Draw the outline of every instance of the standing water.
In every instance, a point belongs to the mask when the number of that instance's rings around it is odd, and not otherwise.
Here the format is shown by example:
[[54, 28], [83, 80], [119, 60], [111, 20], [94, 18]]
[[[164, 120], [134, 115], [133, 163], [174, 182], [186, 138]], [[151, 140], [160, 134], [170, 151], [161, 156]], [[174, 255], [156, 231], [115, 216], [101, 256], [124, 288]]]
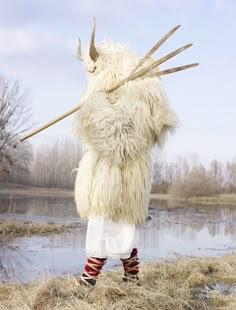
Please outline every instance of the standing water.
[[[13, 199], [9, 204], [9, 199], [0, 199], [0, 219], [14, 219], [26, 221], [35, 221], [69, 223], [79, 223], [78, 227], [57, 235], [41, 236], [19, 237], [8, 243], [1, 246], [0, 253], [0, 278], [4, 280], [16, 280], [24, 282], [49, 275], [81, 273], [86, 259], [85, 254], [86, 223], [82, 222], [76, 213], [76, 209], [73, 199], [37, 198], [28, 198], [26, 199]], [[138, 229], [137, 245], [141, 262], [180, 255], [219, 255], [234, 251], [236, 247], [236, 208], [231, 206], [168, 206], [167, 202], [151, 201], [149, 212], [152, 219]], [[109, 260], [105, 269], [121, 263], [117, 260]]]

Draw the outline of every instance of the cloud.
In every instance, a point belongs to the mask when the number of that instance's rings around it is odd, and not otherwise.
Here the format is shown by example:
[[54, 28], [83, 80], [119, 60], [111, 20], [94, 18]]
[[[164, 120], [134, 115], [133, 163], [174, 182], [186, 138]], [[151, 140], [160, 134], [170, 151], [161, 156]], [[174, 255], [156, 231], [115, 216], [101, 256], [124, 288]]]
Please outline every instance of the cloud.
[[30, 26], [23, 27], [13, 28], [7, 27], [9, 28], [0, 27], [0, 43], [1, 41], [0, 50], [0, 54], [5, 55], [3, 54], [9, 55], [23, 53], [29, 53], [36, 50], [52, 44], [55, 39], [54, 38], [53, 34], [49, 34], [46, 30], [40, 27]]
[[0, 0], [0, 8], [1, 6], [0, 15], [0, 25], [10, 26], [21, 25], [25, 25], [29, 24], [33, 22], [38, 22], [47, 20], [55, 16], [61, 17], [63, 13], [67, 15], [67, 11], [71, 11], [73, 8], [73, 3], [75, 4], [77, 2], [72, 0], [67, 2], [60, 0], [49, 0], [51, 1], [43, 0], [26, 0], [22, 1], [16, 0], [10, 0], [6, 1], [4, 0]]

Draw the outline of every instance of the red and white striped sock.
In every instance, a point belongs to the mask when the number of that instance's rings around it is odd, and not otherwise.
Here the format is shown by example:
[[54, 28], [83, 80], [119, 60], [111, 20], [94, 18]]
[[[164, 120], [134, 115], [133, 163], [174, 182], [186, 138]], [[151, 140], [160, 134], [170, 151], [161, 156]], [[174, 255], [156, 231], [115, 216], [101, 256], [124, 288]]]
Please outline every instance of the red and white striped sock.
[[106, 262], [106, 258], [102, 258], [88, 257], [87, 260], [87, 262], [85, 266], [83, 274], [80, 276], [80, 280], [85, 284], [89, 286], [93, 286], [96, 284], [96, 280], [101, 271], [103, 266]]
[[138, 255], [137, 257], [138, 252], [137, 248], [134, 248], [131, 253], [131, 254], [130, 258], [126, 259], [121, 259], [124, 269], [125, 272], [123, 280], [125, 281], [134, 280], [138, 280], [139, 266], [139, 262]]

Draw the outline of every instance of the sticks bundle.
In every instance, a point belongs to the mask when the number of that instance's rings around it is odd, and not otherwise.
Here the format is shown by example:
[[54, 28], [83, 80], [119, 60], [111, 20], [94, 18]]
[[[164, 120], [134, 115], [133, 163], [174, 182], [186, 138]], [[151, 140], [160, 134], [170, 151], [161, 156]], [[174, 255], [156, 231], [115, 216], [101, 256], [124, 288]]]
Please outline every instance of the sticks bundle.
[[[121, 86], [130, 81], [132, 81], [145, 75], [146, 73], [175, 56], [192, 46], [192, 44], [188, 44], [179, 48], [154, 62], [150, 65], [144, 68], [137, 71], [150, 56], [180, 27], [180, 24], [172, 29], [155, 44], [145, 55], [139, 62], [137, 65], [129, 75], [129, 76], [119, 82], [107, 90], [105, 92], [109, 93], [117, 89]], [[83, 104], [82, 102], [70, 110], [64, 113], [58, 117], [43, 125], [36, 129], [35, 129], [20, 139], [20, 143], [27, 139], [49, 127], [70, 115], [79, 110]], [[197, 66], [199, 63], [195, 63], [191, 64], [168, 69], [161, 71], [156, 72], [152, 72], [150, 76], [152, 77], [164, 75], [191, 68]]]

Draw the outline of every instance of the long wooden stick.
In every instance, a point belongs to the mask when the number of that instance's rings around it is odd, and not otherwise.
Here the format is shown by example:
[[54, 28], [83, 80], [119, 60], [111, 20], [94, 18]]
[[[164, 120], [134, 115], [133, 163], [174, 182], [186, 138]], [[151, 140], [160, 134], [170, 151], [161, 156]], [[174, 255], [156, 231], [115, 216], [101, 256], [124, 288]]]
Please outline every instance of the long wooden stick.
[[190, 64], [182, 66], [172, 68], [156, 72], [153, 73], [149, 76], [152, 77], [158, 76], [165, 75], [173, 73], [184, 70], [191, 68], [192, 68], [199, 65], [199, 63], [192, 63], [194, 64]]
[[173, 57], [182, 52], [188, 48], [192, 46], [192, 44], [188, 44], [170, 53], [156, 61], [152, 64], [130, 75], [126, 78], [120, 81], [108, 90], [106, 91], [109, 93], [115, 90], [127, 82], [135, 79], [141, 76], [142, 76], [152, 69], [153, 69], [159, 65]]
[[[26, 135], [22, 138], [21, 137], [20, 142], [22, 142], [27, 139], [31, 137], [49, 127], [63, 119], [72, 114], [80, 109], [83, 104], [82, 102], [81, 104], [79, 104], [67, 112], [63, 114], [49, 122], [37, 128]], [[193, 63], [195, 64], [191, 64], [183, 66], [173, 68], [157, 72], [158, 73], [154, 73], [149, 77], [159, 76], [168, 74], [183, 70], [191, 68], [200, 65], [197, 63]], [[134, 79], [135, 78], [131, 79], [130, 80], [130, 81]], [[118, 85], [116, 89], [119, 87]]]
[[35, 129], [20, 139], [20, 142], [22, 142], [27, 139], [42, 131], [47, 128], [58, 122], [63, 119], [72, 114], [78, 110], [79, 110], [83, 103], [75, 106], [75, 107], [68, 111], [64, 113], [58, 117], [39, 127]]
[[182, 25], [178, 25], [172, 29], [159, 40], [146, 54], [139, 62], [137, 65], [130, 74], [131, 75], [135, 72], [136, 72], [139, 67], [157, 50], [173, 33]]
[[[135, 73], [132, 73], [126, 78], [120, 81], [112, 87], [105, 92], [109, 93], [117, 89], [124, 84], [129, 81], [131, 81], [144, 75], [149, 71], [164, 62], [182, 52], [186, 49], [193, 45], [192, 44], [188, 44], [170, 53], [156, 61], [151, 65], [136, 72], [131, 71]], [[56, 123], [70, 115], [79, 110], [83, 104], [84, 103], [80, 103], [70, 110], [64, 113], [58, 117], [43, 125], [35, 129], [20, 139], [20, 143], [40, 132]], [[199, 64], [192, 64], [190, 65], [189, 65], [161, 71], [159, 73], [155, 74], [157, 76], [171, 73], [190, 68], [191, 67], [198, 65]], [[176, 27], [172, 29], [162, 40], [167, 39], [171, 34], [179, 28], [179, 26], [176, 26]], [[141, 59], [145, 61], [145, 59], [146, 55], [150, 54], [152, 50], [153, 50], [155, 46]], [[136, 67], [137, 69], [140, 65], [140, 64]], [[165, 38], [167, 35], [168, 37], [166, 38]], [[156, 44], [160, 44], [159, 42]], [[137, 70], [136, 68], [135, 71]]]
[[[56, 118], [41, 126], [28, 133], [28, 134], [21, 138], [20, 139], [19, 141], [22, 142], [27, 139], [31, 137], [49, 127], [53, 125], [58, 122], [74, 113], [80, 109], [83, 104], [83, 102], [82, 102], [70, 110], [62, 114]], [[125, 83], [124, 81], [124, 83], [119, 85], [117, 83], [115, 87], [112, 87], [113, 91], [114, 90], [118, 88]], [[106, 91], [108, 92], [112, 91], [111, 90], [111, 88]]]

